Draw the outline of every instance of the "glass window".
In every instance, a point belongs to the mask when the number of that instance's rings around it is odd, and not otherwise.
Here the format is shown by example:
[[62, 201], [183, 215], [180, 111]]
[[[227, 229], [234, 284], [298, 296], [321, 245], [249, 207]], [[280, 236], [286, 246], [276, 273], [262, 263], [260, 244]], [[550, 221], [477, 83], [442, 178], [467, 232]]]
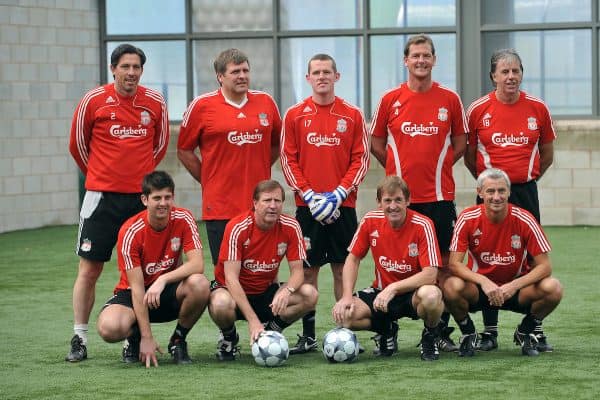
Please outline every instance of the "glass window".
[[523, 82], [521, 86], [523, 90], [544, 100], [553, 114], [570, 115], [578, 115], [591, 114], [592, 110], [591, 30], [550, 30], [548, 31], [528, 31], [485, 33], [484, 38], [482, 85], [488, 91], [494, 90], [489, 77], [490, 58], [494, 50], [505, 48], [515, 48], [519, 53], [522, 59], [524, 70]]
[[[388, 90], [397, 86], [407, 80], [407, 73], [404, 63], [404, 47], [409, 35], [386, 35], [371, 37], [371, 112], [374, 112], [383, 94]], [[436, 64], [433, 69], [433, 80], [453, 90], [457, 91], [456, 72], [456, 36], [452, 34], [433, 34], [429, 36], [433, 39], [436, 52]]]
[[425, 2], [420, 0], [370, 0], [370, 28], [402, 27], [437, 26], [451, 26], [456, 24], [456, 9], [455, 0], [433, 0]]
[[281, 108], [282, 113], [291, 106], [312, 94], [312, 88], [306, 80], [308, 61], [316, 53], [325, 53], [331, 55], [336, 61], [337, 70], [340, 74], [340, 79], [335, 86], [336, 95], [343, 98], [350, 103], [359, 106], [362, 110], [363, 104], [363, 49], [361, 37], [320, 37], [318, 38], [304, 38], [282, 39], [280, 63], [281, 67], [281, 79], [280, 83], [281, 91]]
[[281, 0], [280, 5], [280, 22], [281, 30], [314, 30], [337, 29], [352, 29], [361, 27], [362, 13], [362, 0], [338, 0], [334, 1], [312, 0]]
[[[185, 41], [145, 41], [143, 42], [128, 42], [143, 50], [147, 58], [140, 82], [141, 85], [154, 89], [162, 93], [167, 103], [170, 120], [180, 120], [187, 104], [187, 84], [185, 68]], [[110, 56], [112, 52], [121, 42], [107, 42], [107, 59], [110, 60]], [[112, 82], [112, 75], [109, 68], [108, 75], [108, 81]]]
[[219, 31], [223, 32], [234, 31], [252, 31], [271, 30], [273, 27], [272, 0], [222, 0], [218, 1], [210, 0], [192, 0], [192, 24], [194, 32], [215, 32]]
[[483, 15], [483, 23], [488, 24], [536, 23], [587, 21], [591, 21], [591, 0], [514, 0], [510, 1], [484, 0], [482, 5]]
[[250, 88], [256, 90], [261, 90], [273, 95], [274, 91], [274, 81], [273, 45], [271, 39], [225, 39], [221, 40], [199, 40], [193, 42], [194, 58], [194, 96], [207, 92], [215, 90], [219, 88], [214, 69], [213, 62], [220, 52], [229, 48], [236, 48], [244, 52], [248, 56], [250, 67]]
[[164, 0], [106, 0], [106, 25], [107, 34], [111, 35], [124, 34], [150, 34], [185, 33], [185, 11], [184, 0], [171, 0], [166, 7]]

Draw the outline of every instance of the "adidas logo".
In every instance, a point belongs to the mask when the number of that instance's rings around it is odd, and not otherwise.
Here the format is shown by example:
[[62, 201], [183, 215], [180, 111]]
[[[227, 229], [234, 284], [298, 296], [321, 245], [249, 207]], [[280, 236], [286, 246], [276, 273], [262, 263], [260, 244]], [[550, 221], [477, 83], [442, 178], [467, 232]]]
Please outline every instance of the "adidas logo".
[[396, 102], [391, 106], [394, 107], [400, 107], [401, 105], [401, 104], [397, 99]]
[[379, 236], [378, 230], [373, 231], [370, 235], [372, 237], [378, 238]]
[[483, 117], [483, 119], [490, 119], [492, 116], [488, 113], [486, 113]]
[[309, 106], [306, 106], [303, 110], [304, 113], [313, 111]]
[[248, 247], [250, 244], [250, 239], [248, 238], [243, 244], [244, 247]]
[[107, 104], [111, 103], [115, 103], [115, 101], [113, 97], [111, 96], [110, 96], [106, 99], [105, 103]]
[[482, 234], [482, 233], [478, 227], [475, 232], [474, 231], [473, 236], [481, 236]]
[[242, 112], [240, 112], [237, 116], [238, 119], [245, 118], [246, 118], [245, 114]]

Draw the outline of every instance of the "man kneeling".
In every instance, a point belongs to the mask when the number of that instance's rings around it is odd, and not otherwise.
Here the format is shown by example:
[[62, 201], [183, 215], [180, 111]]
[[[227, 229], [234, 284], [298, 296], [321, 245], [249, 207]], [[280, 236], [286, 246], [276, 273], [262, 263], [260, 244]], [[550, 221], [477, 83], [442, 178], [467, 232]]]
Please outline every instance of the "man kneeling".
[[[549, 255], [550, 245], [540, 226], [532, 215], [525, 210], [508, 203], [510, 192], [510, 180], [504, 171], [497, 169], [486, 169], [477, 177], [477, 192], [484, 203], [466, 209], [461, 213], [456, 223], [450, 250], [449, 266], [453, 276], [446, 280], [443, 288], [445, 301], [463, 334], [460, 340], [459, 356], [474, 356], [477, 335], [469, 313], [487, 308], [508, 310], [526, 315], [514, 333], [515, 343], [521, 346], [523, 355], [538, 356], [537, 339], [534, 333], [535, 326], [555, 309], [562, 299], [562, 287], [559, 281], [551, 276], [552, 269]], [[527, 267], [527, 253], [533, 257], [529, 272], [522, 274]], [[467, 250], [469, 254], [468, 266], [463, 262]]]
[[[256, 341], [263, 330], [281, 331], [310, 311], [315, 309], [318, 293], [315, 287], [304, 283], [303, 262], [306, 256], [303, 238], [299, 224], [293, 217], [283, 214], [284, 188], [275, 180], [267, 180], [259, 183], [254, 190], [253, 199], [253, 210], [232, 219], [226, 226], [217, 266], [215, 268], [215, 279], [211, 286], [209, 310], [211, 317], [220, 330], [220, 337], [216, 354], [218, 359], [224, 361], [234, 360], [238, 349], [239, 336], [236, 331], [235, 320], [244, 319], [248, 321], [250, 343]], [[279, 284], [277, 279], [280, 263], [285, 255], [290, 266], [290, 276], [287, 284]]]
[[[188, 210], [174, 206], [174, 182], [166, 172], [156, 171], [144, 176], [141, 199], [147, 209], [132, 217], [123, 224], [118, 235], [118, 265], [121, 275], [113, 296], [108, 300], [98, 318], [97, 328], [100, 335], [106, 342], [116, 342], [128, 338], [123, 351], [123, 361], [129, 363], [140, 361], [147, 366], [158, 366], [156, 352], [162, 352], [152, 333], [150, 322], [165, 322], [179, 319], [167, 349], [177, 364], [187, 364], [191, 362], [187, 349], [186, 336], [205, 310], [210, 292], [209, 283], [203, 274], [204, 267], [201, 243], [195, 219]], [[188, 261], [183, 264], [181, 259], [183, 251]]]
[[[376, 341], [378, 355], [390, 356], [397, 351], [398, 318], [405, 317], [424, 320], [421, 342], [421, 358], [427, 361], [438, 360], [439, 352], [435, 341], [439, 321], [444, 308], [441, 291], [436, 285], [437, 270], [442, 262], [432, 220], [408, 208], [410, 193], [406, 184], [400, 177], [391, 175], [386, 177], [377, 189], [378, 210], [371, 211], [364, 216], [350, 245], [343, 271], [343, 295], [333, 308], [332, 315], [337, 324], [356, 330], [372, 330], [378, 333]], [[370, 287], [362, 290], [353, 296], [360, 260], [365, 257], [370, 248], [375, 264], [375, 279]]]

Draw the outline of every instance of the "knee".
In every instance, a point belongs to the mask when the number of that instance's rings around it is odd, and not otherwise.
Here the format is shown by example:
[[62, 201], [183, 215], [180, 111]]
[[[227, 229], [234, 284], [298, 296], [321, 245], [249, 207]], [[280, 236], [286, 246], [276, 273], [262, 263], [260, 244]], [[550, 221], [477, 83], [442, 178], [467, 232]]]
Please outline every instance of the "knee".
[[453, 301], [451, 300], [456, 300], [459, 296], [460, 292], [463, 290], [465, 285], [463, 280], [455, 276], [451, 276], [444, 280], [443, 287], [443, 297], [448, 300]]
[[235, 303], [233, 299], [229, 293], [224, 289], [220, 289], [211, 293], [209, 301], [209, 307], [211, 314], [216, 315], [231, 311], [235, 309]]
[[318, 299], [318, 290], [313, 286], [309, 284], [304, 284], [300, 286], [299, 291], [307, 307], [311, 310], [315, 309]]
[[101, 313], [99, 317], [96, 325], [98, 334], [103, 340], [107, 342], [112, 343], [116, 342], [122, 339], [120, 330], [118, 324], [115, 319], [109, 318], [105, 318]]
[[103, 263], [101, 262], [94, 261], [81, 258], [80, 260], [77, 278], [79, 280], [87, 282], [90, 284], [94, 285], [97, 281], [103, 269]]
[[440, 289], [436, 286], [432, 285], [424, 285], [417, 290], [417, 296], [422, 306], [427, 310], [433, 310], [439, 308], [442, 304], [442, 293]]
[[563, 287], [559, 280], [553, 277], [549, 277], [544, 279], [540, 283], [540, 287], [546, 295], [547, 298], [556, 301], [560, 301], [563, 296]]
[[210, 285], [206, 277], [202, 274], [193, 274], [186, 278], [185, 285], [186, 285], [187, 293], [192, 293], [206, 300], [210, 294]]

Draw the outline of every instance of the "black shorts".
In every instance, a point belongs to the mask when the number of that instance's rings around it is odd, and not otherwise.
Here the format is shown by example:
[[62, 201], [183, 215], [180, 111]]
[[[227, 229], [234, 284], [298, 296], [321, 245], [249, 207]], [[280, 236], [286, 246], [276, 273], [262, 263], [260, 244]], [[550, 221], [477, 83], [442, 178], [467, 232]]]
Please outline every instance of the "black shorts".
[[485, 309], [498, 310], [507, 310], [522, 314], [529, 314], [531, 309], [531, 305], [526, 306], [519, 303], [518, 299], [520, 291], [518, 291], [500, 307], [490, 305], [488, 297], [485, 294], [480, 286], [477, 286], [479, 291], [479, 299], [477, 303], [469, 305], [469, 312], [473, 312], [480, 311]]
[[205, 223], [207, 234], [213, 265], [217, 265], [220, 249], [224, 234], [225, 228], [229, 220], [206, 220]]
[[[177, 282], [166, 285], [161, 294], [160, 299], [160, 307], [157, 309], [149, 309], [149, 314], [150, 322], [156, 323], [173, 321], [179, 318], [180, 305], [177, 300], [176, 291], [181, 282]], [[103, 307], [103, 309], [112, 304], [119, 304], [133, 309], [131, 290], [129, 289], [119, 291], [107, 301]]]
[[456, 207], [454, 201], [436, 201], [438, 202], [420, 203], [412, 203], [407, 207], [428, 217], [433, 221], [440, 250], [443, 254], [449, 252], [449, 248], [455, 222], [457, 218]]
[[[508, 200], [509, 202], [530, 212], [540, 224], [540, 211], [538, 193], [537, 184], [535, 180], [524, 183], [511, 183], [511, 193]], [[482, 204], [483, 200], [477, 195], [477, 204]]]
[[127, 219], [145, 209], [139, 194], [86, 191], [81, 208], [76, 253], [81, 257], [95, 261], [107, 262], [111, 259], [112, 251], [117, 241], [119, 229]]
[[[263, 323], [271, 321], [274, 317], [270, 306], [276, 293], [279, 289], [281, 285], [280, 283], [272, 283], [263, 293], [254, 295], [246, 295], [249, 302], [252, 308], [259, 319]], [[227, 289], [227, 287], [218, 283], [215, 279], [210, 284], [210, 290], [213, 291], [220, 288]], [[239, 308], [236, 306], [236, 320], [245, 320], [245, 317]]]
[[307, 259], [305, 263], [305, 267], [319, 267], [327, 263], [338, 263], [343, 264], [348, 254], [348, 248], [356, 230], [358, 225], [356, 210], [350, 207], [340, 207], [340, 216], [334, 223], [323, 225], [314, 219], [308, 207], [304, 206], [299, 206], [296, 211], [296, 217], [301, 227], [307, 249]]
[[419, 319], [418, 315], [412, 304], [412, 299], [414, 291], [395, 296], [388, 304], [388, 312], [384, 313], [379, 310], [374, 310], [373, 303], [376, 297], [382, 290], [370, 287], [368, 287], [353, 294], [368, 305], [371, 311], [371, 318], [372, 330], [376, 332], [381, 332], [385, 330], [389, 323], [403, 317], [407, 317], [414, 320]]

